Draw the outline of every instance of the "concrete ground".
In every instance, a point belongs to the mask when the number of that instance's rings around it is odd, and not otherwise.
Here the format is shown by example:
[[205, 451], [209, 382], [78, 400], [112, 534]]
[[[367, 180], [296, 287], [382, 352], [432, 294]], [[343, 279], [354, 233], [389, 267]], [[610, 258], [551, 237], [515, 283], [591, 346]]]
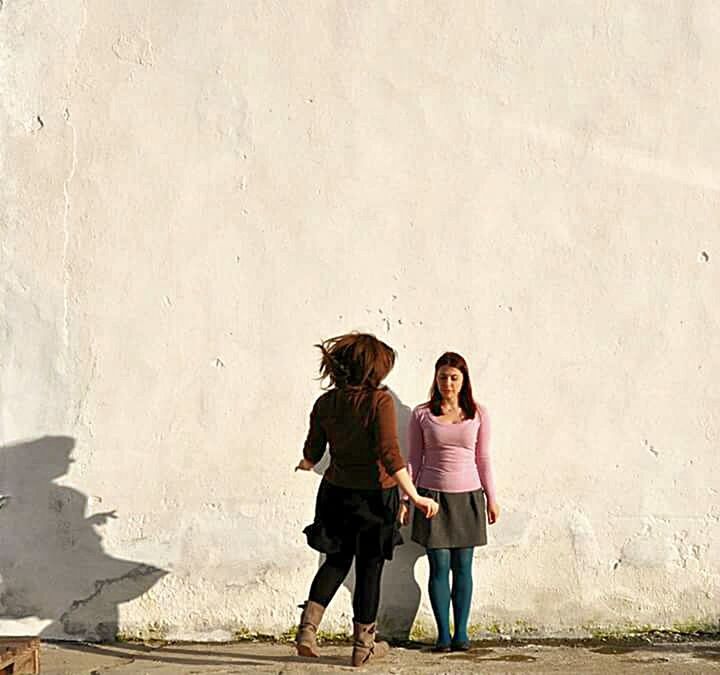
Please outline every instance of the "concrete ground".
[[[360, 672], [385, 673], [673, 673], [680, 674], [720, 672], [720, 639], [663, 643], [558, 643], [544, 642], [521, 644], [497, 642], [476, 644], [470, 652], [439, 655], [431, 653], [427, 646], [412, 644], [405, 647], [394, 647], [387, 658], [363, 668]], [[314, 660], [298, 658], [291, 644], [250, 641], [230, 644], [167, 644], [154, 646], [136, 643], [102, 644], [44, 643], [41, 654], [41, 675], [198, 675], [208, 673], [318, 673], [359, 672], [349, 666], [350, 646], [346, 644], [323, 645], [321, 658]]]

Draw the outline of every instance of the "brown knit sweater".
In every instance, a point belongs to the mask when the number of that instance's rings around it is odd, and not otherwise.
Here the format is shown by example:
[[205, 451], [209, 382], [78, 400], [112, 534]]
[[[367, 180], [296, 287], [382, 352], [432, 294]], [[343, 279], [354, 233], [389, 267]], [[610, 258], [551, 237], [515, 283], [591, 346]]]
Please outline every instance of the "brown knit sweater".
[[395, 472], [404, 467], [405, 463], [399, 450], [394, 403], [390, 393], [385, 389], [376, 390], [367, 396], [359, 411], [354, 408], [347, 394], [342, 389], [332, 389], [317, 399], [310, 415], [310, 426], [303, 452], [305, 458], [314, 463], [321, 459], [329, 443], [331, 462], [324, 476], [328, 482], [341, 487], [361, 489], [374, 489], [396, 487]]

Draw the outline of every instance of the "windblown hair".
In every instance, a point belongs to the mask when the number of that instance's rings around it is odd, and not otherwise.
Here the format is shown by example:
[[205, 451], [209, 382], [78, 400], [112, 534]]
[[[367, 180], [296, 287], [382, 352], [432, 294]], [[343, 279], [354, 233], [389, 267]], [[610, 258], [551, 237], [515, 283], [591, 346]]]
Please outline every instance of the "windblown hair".
[[436, 416], [442, 416], [441, 404], [443, 399], [437, 384], [437, 374], [441, 367], [446, 366], [455, 368], [461, 371], [463, 378], [462, 386], [458, 396], [458, 401], [466, 419], [473, 419], [477, 412], [477, 406], [473, 396], [471, 383], [467, 364], [464, 358], [460, 355], [454, 352], [444, 352], [436, 362], [432, 386], [430, 390], [430, 400], [428, 403], [431, 413]]
[[315, 346], [323, 353], [320, 362], [320, 380], [328, 379], [330, 383], [325, 389], [336, 388], [343, 392], [362, 421], [363, 425], [369, 425], [372, 414], [372, 394], [382, 388], [381, 383], [388, 375], [395, 364], [396, 353], [394, 349], [369, 333], [352, 332], [326, 340]]
[[381, 383], [393, 368], [397, 354], [390, 346], [370, 334], [353, 332], [325, 340], [316, 346], [321, 350], [322, 354], [319, 370], [321, 380], [328, 379], [331, 387], [353, 391], [359, 393], [380, 388]]

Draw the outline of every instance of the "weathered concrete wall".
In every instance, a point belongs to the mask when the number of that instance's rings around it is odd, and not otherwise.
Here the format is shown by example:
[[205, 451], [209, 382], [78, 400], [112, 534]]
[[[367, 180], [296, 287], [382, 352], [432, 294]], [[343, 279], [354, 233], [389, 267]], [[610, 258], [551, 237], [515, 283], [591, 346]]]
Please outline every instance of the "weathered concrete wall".
[[[316, 394], [314, 341], [351, 329], [375, 331], [400, 351], [391, 380], [402, 417], [426, 395], [435, 356], [452, 347], [469, 358], [477, 392], [494, 418], [493, 450], [503, 513], [489, 546], [477, 552], [473, 629], [565, 631], [717, 623], [720, 586], [720, 363], [717, 297], [720, 265], [720, 10], [715, 2], [334, 2], [104, 2], [4, 0], [0, 4], [2, 133], [0, 327], [0, 494], [9, 496], [0, 512], [0, 631], [97, 638], [113, 634], [222, 639], [246, 632], [280, 633], [292, 626], [318, 561], [300, 533], [312, 516], [316, 474], [294, 474], [310, 405]], [[424, 561], [418, 548], [406, 545], [386, 572], [382, 618], [395, 632], [432, 629]], [[327, 630], [347, 630], [350, 591], [342, 588], [328, 616]]]

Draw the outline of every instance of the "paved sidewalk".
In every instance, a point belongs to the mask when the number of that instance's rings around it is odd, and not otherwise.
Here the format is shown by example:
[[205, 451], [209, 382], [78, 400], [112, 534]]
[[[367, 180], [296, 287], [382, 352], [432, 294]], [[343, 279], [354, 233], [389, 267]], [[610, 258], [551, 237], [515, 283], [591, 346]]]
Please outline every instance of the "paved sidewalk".
[[334, 644], [322, 647], [322, 657], [316, 660], [300, 659], [288, 643], [246, 642], [227, 644], [171, 644], [154, 646], [137, 643], [97, 645], [61, 643], [44, 643], [41, 654], [42, 675], [199, 675], [207, 673], [322, 673], [355, 672], [403, 674], [435, 673], [675, 673], [679, 675], [720, 672], [720, 639], [669, 643], [613, 643], [553, 644], [540, 642], [535, 644], [479, 643], [469, 652], [440, 655], [432, 654], [426, 646], [393, 647], [389, 657], [361, 669], [349, 667], [350, 645]]

